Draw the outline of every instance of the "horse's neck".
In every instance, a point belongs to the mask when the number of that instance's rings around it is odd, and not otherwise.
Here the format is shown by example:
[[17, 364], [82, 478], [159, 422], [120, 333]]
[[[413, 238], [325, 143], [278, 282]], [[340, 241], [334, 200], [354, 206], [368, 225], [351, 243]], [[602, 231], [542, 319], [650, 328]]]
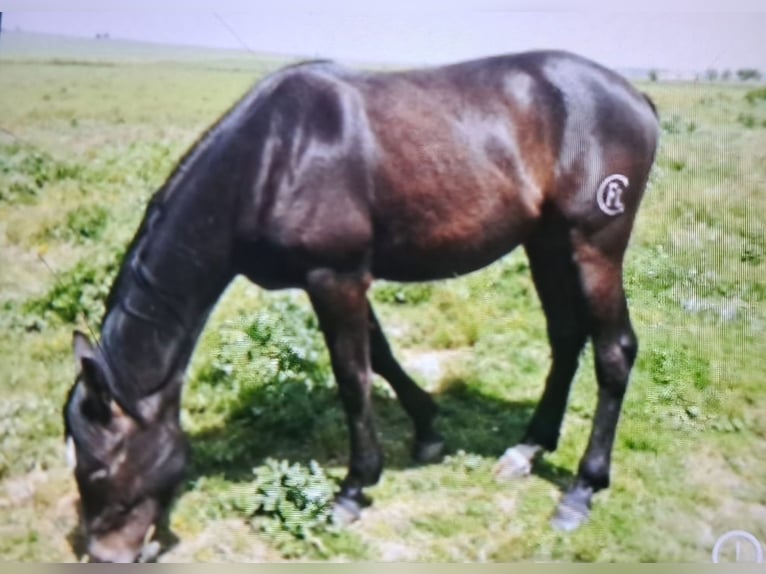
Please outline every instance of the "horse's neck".
[[[210, 211], [192, 210], [182, 206], [170, 213], [148, 213], [142, 232], [125, 258], [102, 327], [102, 345], [105, 358], [112, 373], [112, 391], [123, 405], [133, 406], [141, 399], [159, 390], [176, 377], [182, 376], [187, 366], [196, 341], [213, 306], [232, 277], [227, 265], [226, 243], [202, 241], [200, 229], [209, 218]], [[218, 237], [227, 233], [218, 230]]]
[[[196, 341], [213, 306], [234, 275], [231, 259], [233, 249], [240, 190], [249, 187], [242, 174], [232, 173], [233, 165], [242, 170], [246, 162], [239, 155], [250, 156], [257, 138], [243, 117], [258, 96], [259, 90], [255, 90], [228, 113], [193, 146], [152, 201], [126, 257], [107, 304], [108, 309], [102, 324], [102, 345], [110, 367], [115, 376], [111, 379], [119, 399], [134, 402], [158, 390], [173, 377], [183, 375]], [[238, 142], [246, 136], [248, 145]]]

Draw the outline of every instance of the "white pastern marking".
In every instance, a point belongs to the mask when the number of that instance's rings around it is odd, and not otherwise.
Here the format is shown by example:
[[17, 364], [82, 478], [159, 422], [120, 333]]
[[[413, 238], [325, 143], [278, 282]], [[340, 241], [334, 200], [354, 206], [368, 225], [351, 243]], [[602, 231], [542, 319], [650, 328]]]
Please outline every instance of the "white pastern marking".
[[109, 474], [107, 470], [105, 469], [99, 469], [101, 470], [94, 471], [89, 477], [89, 482], [94, 482], [98, 480], [105, 479]]
[[612, 216], [621, 214], [625, 211], [625, 207], [622, 198], [623, 193], [627, 190], [629, 183], [628, 178], [621, 174], [612, 174], [604, 179], [598, 189], [596, 197], [598, 206], [605, 214]]
[[67, 465], [70, 470], [74, 470], [77, 465], [77, 457], [75, 444], [73, 438], [69, 436], [66, 442], [66, 457]]

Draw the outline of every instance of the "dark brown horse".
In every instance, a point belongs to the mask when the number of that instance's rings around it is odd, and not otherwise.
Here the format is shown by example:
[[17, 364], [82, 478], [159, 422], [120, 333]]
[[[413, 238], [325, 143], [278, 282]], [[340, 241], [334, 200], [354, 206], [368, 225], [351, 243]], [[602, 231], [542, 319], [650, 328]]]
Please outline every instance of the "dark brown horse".
[[405, 373], [394, 358], [366, 295], [374, 277], [406, 282], [441, 279], [477, 270], [523, 244], [547, 320], [553, 361], [541, 399], [521, 443], [505, 452], [496, 467], [499, 478], [527, 474], [539, 453], [555, 450], [571, 382], [587, 337], [593, 341], [599, 391], [592, 433], [575, 481], [559, 505], [553, 524], [564, 529], [576, 528], [588, 515], [593, 493], [609, 485], [610, 457], [622, 402], [637, 349], [622, 284], [623, 257], [657, 147], [658, 123], [653, 104], [618, 75], [582, 58], [563, 52], [534, 52], [486, 59], [437, 68], [391, 73], [355, 73], [324, 61], [289, 67], [260, 82], [197, 142], [151, 201], [110, 294], [98, 347], [77, 333], [74, 342], [78, 373], [65, 407], [66, 433], [72, 440], [89, 555], [96, 561], [135, 561], [148, 532], [167, 509], [184, 471], [188, 451], [178, 418], [183, 375], [195, 343], [215, 302], [238, 273], [266, 288], [302, 288], [309, 294], [328, 346], [350, 432], [350, 464], [336, 501], [336, 516], [353, 520], [367, 502], [362, 488], [377, 483], [384, 465], [374, 426], [370, 392], [373, 371], [389, 381], [414, 424], [414, 457], [422, 461], [439, 458], [443, 441], [432, 427], [437, 408], [432, 398]]

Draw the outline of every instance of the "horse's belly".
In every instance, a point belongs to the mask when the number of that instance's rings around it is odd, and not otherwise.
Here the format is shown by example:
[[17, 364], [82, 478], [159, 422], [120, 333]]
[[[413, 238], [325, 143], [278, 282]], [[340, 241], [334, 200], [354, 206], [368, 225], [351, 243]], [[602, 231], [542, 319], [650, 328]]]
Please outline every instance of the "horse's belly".
[[447, 251], [436, 254], [421, 254], [394, 250], [377, 254], [373, 262], [372, 269], [374, 278], [405, 282], [427, 281], [452, 278], [475, 271], [487, 266], [519, 246], [520, 240], [500, 246], [494, 246], [475, 255], [468, 254], [459, 251], [451, 252]]
[[389, 230], [376, 235], [373, 248], [372, 270], [375, 277], [397, 281], [419, 281], [448, 278], [474, 271], [486, 266], [508, 253], [522, 243], [534, 223], [534, 219], [522, 213], [497, 213], [493, 218], [477, 217], [468, 210], [463, 217], [439, 224], [429, 221], [409, 226], [406, 230], [398, 229], [391, 234]]

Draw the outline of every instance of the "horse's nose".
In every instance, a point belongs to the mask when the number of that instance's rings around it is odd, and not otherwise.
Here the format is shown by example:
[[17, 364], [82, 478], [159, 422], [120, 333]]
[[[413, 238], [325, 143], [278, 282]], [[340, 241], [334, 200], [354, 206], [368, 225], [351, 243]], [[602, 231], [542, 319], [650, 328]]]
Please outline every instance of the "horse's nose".
[[137, 562], [140, 555], [140, 548], [134, 550], [124, 547], [110, 547], [97, 540], [93, 540], [88, 546], [87, 554], [89, 563], [133, 563]]
[[133, 556], [132, 553], [124, 553], [116, 554], [112, 553], [105, 555], [92, 552], [88, 552], [88, 563], [134, 563], [138, 562], [138, 556]]

